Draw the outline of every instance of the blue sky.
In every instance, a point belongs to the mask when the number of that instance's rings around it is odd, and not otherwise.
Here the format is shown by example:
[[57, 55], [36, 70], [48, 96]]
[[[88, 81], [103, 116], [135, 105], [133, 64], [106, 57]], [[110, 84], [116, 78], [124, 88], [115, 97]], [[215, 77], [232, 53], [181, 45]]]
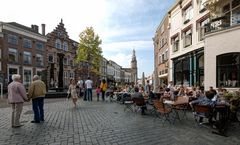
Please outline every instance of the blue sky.
[[126, 1], [118, 0], [109, 0], [108, 3], [110, 14], [104, 22], [106, 30], [108, 35], [104, 35], [103, 44], [104, 55], [120, 64], [125, 67], [129, 67], [132, 53], [132, 49], [136, 50], [137, 59], [138, 63], [138, 76], [141, 77], [143, 71], [145, 74], [147, 76], [153, 73], [154, 58], [153, 43], [152, 39], [157, 28], [162, 19], [175, 0], [130, 0]]
[[103, 41], [102, 46], [103, 52], [103, 56], [109, 60], [113, 60], [123, 67], [130, 67], [130, 65], [132, 54], [132, 50], [135, 49], [138, 63], [138, 76], [141, 77], [143, 72], [145, 72], [145, 76], [151, 75], [153, 72], [154, 59], [152, 39], [157, 28], [162, 19], [175, 0], [73, 0], [69, 1], [63, 0], [54, 1], [44, 0], [31, 2], [32, 0], [5, 0], [1, 2], [2, 6], [0, 10], [0, 21], [6, 22], [10, 22], [14, 21], [27, 26], [31, 26], [31, 24], [41, 25], [42, 23], [46, 23], [46, 33], [50, 32], [55, 28], [62, 18], [69, 35], [72, 39], [79, 41], [79, 34], [88, 26], [92, 26]]

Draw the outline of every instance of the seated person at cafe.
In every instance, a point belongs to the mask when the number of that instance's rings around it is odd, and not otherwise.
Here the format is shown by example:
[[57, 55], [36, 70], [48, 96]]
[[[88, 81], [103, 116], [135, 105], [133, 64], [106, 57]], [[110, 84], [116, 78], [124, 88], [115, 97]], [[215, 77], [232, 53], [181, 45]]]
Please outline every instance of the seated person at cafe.
[[164, 93], [162, 97], [161, 96], [160, 101], [163, 101], [163, 99], [170, 100], [174, 100], [173, 95], [170, 89], [171, 88], [166, 88]]
[[[205, 93], [205, 97], [201, 98], [200, 98], [197, 100], [195, 100], [189, 103], [191, 107], [194, 107], [192, 106], [196, 104], [200, 105], [204, 105], [214, 107], [216, 103], [216, 101], [212, 101], [212, 100], [214, 96], [214, 92], [210, 91], [206, 91]], [[200, 123], [203, 122], [203, 117], [200, 117], [199, 121]], [[212, 117], [210, 117], [208, 121], [210, 122], [208, 123], [212, 123]]]
[[[131, 96], [134, 101], [134, 98], [140, 98], [144, 99], [143, 95], [141, 95], [143, 94], [139, 92], [139, 88], [137, 87], [135, 87], [134, 90], [135, 91], [132, 95], [131, 93]], [[145, 103], [142, 107], [141, 105], [141, 114], [144, 115], [145, 115], [145, 110], [147, 109]]]

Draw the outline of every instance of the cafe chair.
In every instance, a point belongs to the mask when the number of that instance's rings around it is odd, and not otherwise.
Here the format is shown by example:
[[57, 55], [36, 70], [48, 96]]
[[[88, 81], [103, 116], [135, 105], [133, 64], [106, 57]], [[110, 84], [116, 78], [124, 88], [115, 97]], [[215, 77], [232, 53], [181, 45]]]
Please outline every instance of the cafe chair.
[[211, 123], [211, 118], [212, 120], [213, 114], [212, 108], [211, 106], [203, 105], [196, 104], [194, 105], [193, 106], [193, 114], [196, 122], [200, 125], [207, 123], [208, 122], [203, 122], [203, 119], [206, 118], [208, 119], [209, 123]]
[[146, 109], [146, 105], [145, 100], [144, 98], [133, 98], [132, 100], [134, 104], [135, 112], [137, 112], [142, 109]]
[[181, 111], [183, 114], [183, 118], [186, 118], [187, 120], [187, 114], [189, 101], [189, 97], [185, 96], [181, 96], [177, 97], [177, 98], [173, 106], [174, 109], [178, 111]]
[[134, 112], [134, 111], [133, 107], [134, 103], [132, 99], [128, 99], [124, 100], [124, 106], [125, 104], [124, 112], [128, 110], [129, 111]]
[[156, 100], [155, 102], [154, 100], [154, 108], [156, 109], [156, 113], [158, 113], [155, 115], [159, 118], [161, 118], [162, 116], [163, 122], [163, 126], [166, 121], [168, 121], [171, 125], [171, 121], [170, 114], [172, 112], [171, 108], [165, 107], [164, 103], [160, 101]]

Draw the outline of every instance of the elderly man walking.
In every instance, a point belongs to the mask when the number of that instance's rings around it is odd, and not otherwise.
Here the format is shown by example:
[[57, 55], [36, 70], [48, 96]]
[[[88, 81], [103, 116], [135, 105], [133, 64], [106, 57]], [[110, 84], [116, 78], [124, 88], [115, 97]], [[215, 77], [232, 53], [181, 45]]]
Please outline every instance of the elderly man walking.
[[13, 74], [12, 77], [13, 82], [11, 82], [8, 86], [8, 100], [9, 102], [12, 106], [12, 116], [11, 123], [13, 128], [21, 127], [22, 125], [20, 123], [20, 118], [22, 111], [23, 107], [23, 103], [24, 101], [28, 101], [27, 95], [26, 94], [26, 90], [24, 86], [21, 82], [21, 76], [17, 74]]
[[38, 75], [34, 75], [33, 77], [33, 81], [28, 90], [28, 95], [29, 99], [32, 99], [32, 106], [34, 113], [34, 120], [30, 122], [33, 123], [40, 123], [40, 121], [44, 121], [44, 108], [43, 110], [44, 104], [44, 99], [46, 92], [46, 86], [44, 82], [40, 80], [39, 76]]

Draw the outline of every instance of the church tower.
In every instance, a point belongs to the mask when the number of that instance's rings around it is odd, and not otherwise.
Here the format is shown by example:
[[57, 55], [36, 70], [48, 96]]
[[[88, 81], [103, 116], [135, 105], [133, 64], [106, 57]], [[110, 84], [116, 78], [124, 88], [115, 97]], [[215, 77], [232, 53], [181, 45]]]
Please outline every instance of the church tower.
[[133, 82], [134, 82], [136, 86], [137, 83], [137, 79], [138, 81], [137, 76], [137, 63], [135, 51], [134, 49], [133, 51], [131, 63], [131, 67], [132, 81]]

